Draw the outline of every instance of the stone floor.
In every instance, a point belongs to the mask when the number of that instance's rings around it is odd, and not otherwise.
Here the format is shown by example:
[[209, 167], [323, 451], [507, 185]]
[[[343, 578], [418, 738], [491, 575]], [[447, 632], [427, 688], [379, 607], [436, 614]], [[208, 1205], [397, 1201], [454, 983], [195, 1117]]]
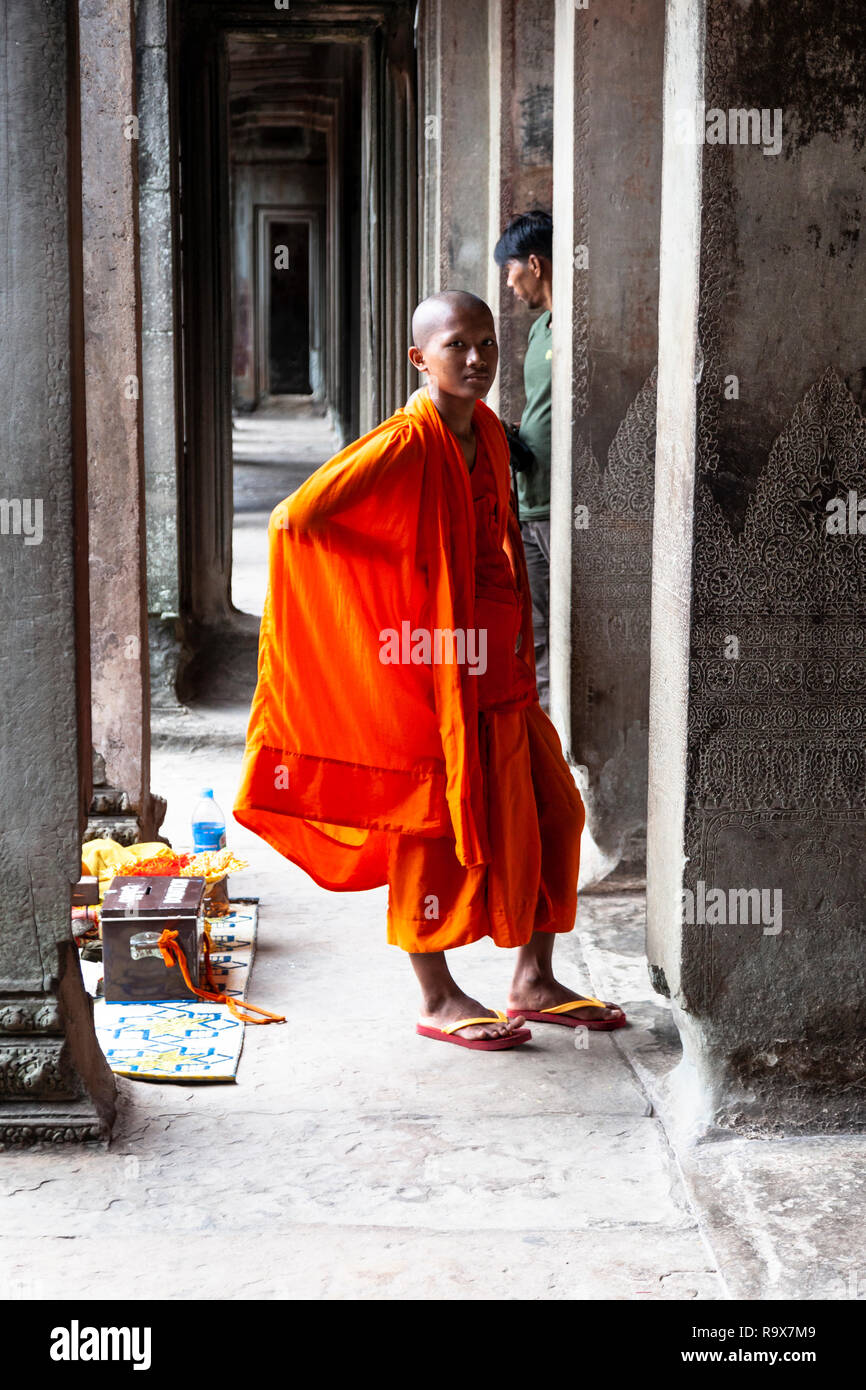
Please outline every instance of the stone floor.
[[[611, 1036], [538, 1027], [531, 1044], [513, 1053], [475, 1054], [415, 1036], [415, 985], [405, 957], [384, 940], [385, 891], [340, 895], [326, 893], [241, 827], [231, 829], [231, 844], [251, 862], [232, 882], [236, 891], [261, 895], [260, 941], [249, 997], [289, 1016], [286, 1026], [248, 1027], [237, 1085], [156, 1085], [119, 1078], [120, 1115], [110, 1149], [0, 1155], [0, 1296], [55, 1297], [74, 1286], [80, 1297], [194, 1296], [354, 1298], [717, 1299], [724, 1292], [665, 1136], [632, 1067]], [[201, 782], [212, 786], [222, 808], [231, 808], [241, 745], [230, 748], [226, 723], [219, 749], [172, 742], [154, 749], [153, 783], [169, 801], [167, 833], [177, 845], [188, 840], [187, 820]], [[460, 975], [489, 1005], [503, 1004], [510, 958], [484, 942], [461, 952]], [[563, 943], [570, 979], [589, 983], [578, 936]], [[639, 945], [640, 902], [615, 899], [612, 908], [631, 923]]]
[[644, 902], [638, 897], [615, 899], [590, 894], [583, 896], [578, 915], [578, 931], [594, 989], [607, 998], [634, 1001], [628, 1011], [635, 1027], [618, 1031], [615, 1044], [647, 1095], [666, 1132], [693, 1211], [729, 1297], [742, 1299], [819, 1300], [866, 1299], [866, 1135], [827, 1135], [794, 1138], [748, 1139], [716, 1131], [698, 1141], [682, 1139], [682, 1101], [674, 1094], [682, 1074], [680, 1045], [667, 1003], [649, 989], [643, 948]]
[[234, 506], [232, 601], [238, 610], [261, 617], [267, 577], [263, 556], [268, 516], [277, 502], [294, 491], [319, 464], [340, 449], [340, 437], [322, 405], [293, 398], [275, 397], [248, 415], [237, 415], [233, 420]]
[[[864, 1191], [866, 1137], [754, 1141], [719, 1135], [695, 1146], [673, 1143], [665, 1127], [665, 1096], [681, 1055], [668, 1004], [650, 991], [643, 952], [643, 901], [640, 895], [582, 895], [577, 930], [557, 947], [564, 979], [624, 1005], [632, 1026], [613, 1035], [535, 1026], [532, 1043], [512, 1053], [475, 1054], [415, 1036], [415, 985], [404, 956], [384, 942], [385, 891], [341, 895], [326, 893], [241, 827], [231, 826], [230, 843], [251, 865], [233, 880], [234, 891], [261, 897], [260, 940], [249, 997], [288, 1016], [287, 1025], [248, 1028], [236, 1085], [170, 1086], [119, 1079], [119, 1119], [109, 1148], [0, 1154], [0, 1299], [194, 1297], [354, 1299], [559, 1299], [670, 1300], [866, 1298]], [[178, 847], [189, 842], [188, 819], [201, 784], [211, 785], [226, 812], [234, 802], [248, 702], [246, 698], [157, 716], [152, 784], [170, 805], [164, 829]], [[327, 422], [308, 420], [318, 446], [293, 433], [293, 457], [267, 438], [268, 420], [249, 428], [238, 474], [237, 597], [261, 594], [266, 514], [311, 468]], [[491, 1006], [502, 1006], [510, 973], [507, 955], [482, 941], [458, 954], [458, 977]]]
[[[156, 1085], [119, 1078], [120, 1115], [110, 1148], [0, 1154], [0, 1298], [107, 1297], [192, 1297], [374, 1299], [563, 1299], [668, 1300], [866, 1298], [863, 1197], [866, 1141], [857, 1137], [759, 1141], [725, 1137], [675, 1152], [652, 1100], [680, 1056], [667, 1004], [650, 992], [643, 956], [643, 903], [640, 895], [582, 897], [577, 932], [560, 944], [563, 975], [625, 1005], [633, 1026], [612, 1036], [536, 1026], [532, 1043], [513, 1053], [474, 1054], [414, 1035], [415, 987], [406, 960], [384, 941], [385, 893], [327, 894], [237, 825], [230, 842], [251, 864], [232, 886], [262, 898], [260, 938], [251, 999], [287, 1013], [287, 1025], [248, 1028], [236, 1085]], [[201, 783], [213, 785], [219, 804], [230, 809], [238, 773], [243, 722], [225, 713], [213, 745], [199, 742], [210, 715], [199, 714], [188, 743], [171, 726], [154, 751], [154, 784], [170, 801], [166, 830], [178, 846], [188, 841], [187, 819]], [[459, 977], [491, 1005], [502, 1005], [509, 972], [507, 955], [482, 942], [459, 953]]]

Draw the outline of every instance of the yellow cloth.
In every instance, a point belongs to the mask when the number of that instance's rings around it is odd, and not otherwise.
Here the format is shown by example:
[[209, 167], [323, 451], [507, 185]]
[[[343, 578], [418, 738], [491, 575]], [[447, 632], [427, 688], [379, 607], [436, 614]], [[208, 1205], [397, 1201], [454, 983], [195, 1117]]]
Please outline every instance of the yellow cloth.
[[141, 860], [174, 855], [174, 851], [163, 842], [149, 842], [126, 847], [110, 839], [103, 838], [86, 842], [82, 848], [82, 876], [97, 877], [99, 881], [99, 897], [101, 902], [114, 877], [126, 874]]
[[82, 848], [82, 875], [90, 877], [97, 877], [99, 884], [99, 897], [101, 902], [114, 877], [121, 874], [136, 861], [127, 848], [110, 839], [96, 839], [85, 843]]

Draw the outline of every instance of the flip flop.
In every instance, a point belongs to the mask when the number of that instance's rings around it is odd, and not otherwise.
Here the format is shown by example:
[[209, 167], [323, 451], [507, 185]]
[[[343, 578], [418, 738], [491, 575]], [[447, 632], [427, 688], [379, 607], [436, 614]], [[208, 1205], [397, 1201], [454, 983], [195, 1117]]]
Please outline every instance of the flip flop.
[[[495, 1016], [462, 1019], [440, 1030], [416, 1023], [416, 1031], [419, 1035], [455, 1044], [473, 1050], [503, 1050], [512, 1048], [530, 1040], [531, 1032], [527, 1029], [520, 1029], [504, 1037], [496, 1039], [465, 1039], [455, 1035], [457, 1030], [472, 1025], [490, 1023], [499, 1023], [507, 1021], [505, 1013], [497, 1011]], [[516, 1012], [511, 1016], [518, 1016]]]
[[562, 1025], [572, 1027], [584, 1027], [591, 1030], [610, 1031], [626, 1025], [627, 1018], [623, 1010], [619, 1019], [596, 1019], [588, 1020], [572, 1017], [561, 1016], [557, 1017], [550, 1015], [564, 1015], [565, 1011], [580, 1005], [594, 1006], [602, 1008], [620, 1007], [594, 998], [578, 998], [545, 1010], [533, 1011], [526, 1009], [509, 1009], [507, 1013], [509, 1017], [521, 1016], [530, 1021]]

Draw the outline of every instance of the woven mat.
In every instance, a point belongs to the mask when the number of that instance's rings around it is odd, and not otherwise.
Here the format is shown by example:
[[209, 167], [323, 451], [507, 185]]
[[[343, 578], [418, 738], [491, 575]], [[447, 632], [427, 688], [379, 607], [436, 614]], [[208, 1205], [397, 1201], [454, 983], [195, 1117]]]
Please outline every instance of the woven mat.
[[[137, 1079], [165, 1082], [235, 1082], [244, 1036], [244, 1025], [233, 1017], [226, 1006], [202, 1001], [129, 1004], [111, 1003], [96, 997], [94, 1005], [94, 1019], [98, 1040], [113, 1072]], [[244, 999], [255, 949], [258, 899], [232, 899], [230, 914], [207, 919], [213, 944], [211, 960], [218, 990], [238, 999]], [[101, 964], [81, 962], [87, 988], [93, 995], [102, 972]]]

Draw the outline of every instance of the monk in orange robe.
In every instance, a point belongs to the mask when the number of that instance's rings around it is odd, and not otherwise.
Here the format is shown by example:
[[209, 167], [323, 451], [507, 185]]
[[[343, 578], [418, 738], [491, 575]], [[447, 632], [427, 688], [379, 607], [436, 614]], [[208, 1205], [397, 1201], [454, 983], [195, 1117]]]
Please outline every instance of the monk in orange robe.
[[[259, 671], [235, 816], [330, 890], [354, 890], [389, 884], [388, 940], [408, 952], [423, 993], [418, 1033], [486, 1051], [512, 1047], [529, 1038], [526, 1020], [610, 1030], [627, 1022], [621, 1009], [560, 984], [551, 969], [555, 935], [573, 929], [584, 809], [553, 725], [538, 705], [528, 583], [518, 523], [511, 507], [507, 440], [500, 422], [483, 402], [497, 370], [498, 351], [492, 314], [485, 302], [465, 292], [444, 292], [422, 302], [413, 315], [411, 362], [428, 379], [401, 410], [324, 465], [272, 514], [269, 530], [270, 572], [260, 640]], [[494, 1013], [458, 988], [444, 952], [484, 937], [518, 952], [506, 1010]]]

